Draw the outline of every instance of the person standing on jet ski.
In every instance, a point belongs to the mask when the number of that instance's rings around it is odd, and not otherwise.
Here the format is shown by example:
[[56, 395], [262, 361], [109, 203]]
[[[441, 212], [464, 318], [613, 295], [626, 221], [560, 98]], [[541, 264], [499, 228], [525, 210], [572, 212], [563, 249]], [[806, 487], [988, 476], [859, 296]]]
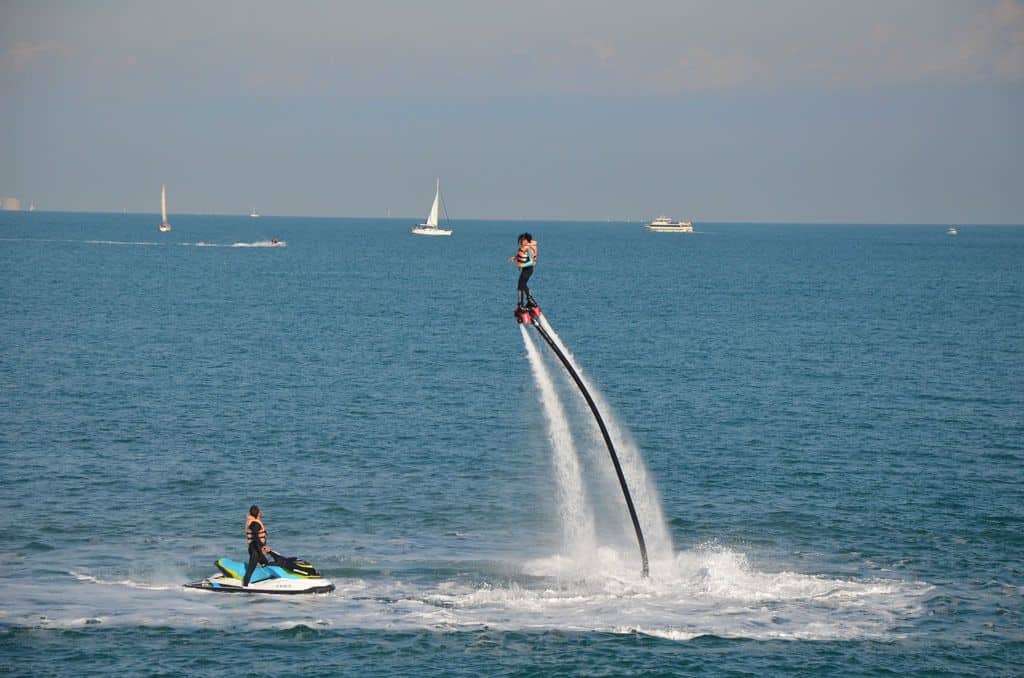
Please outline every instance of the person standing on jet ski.
[[510, 262], [515, 263], [520, 271], [518, 283], [518, 307], [533, 307], [537, 306], [528, 286], [528, 282], [534, 271], [536, 264], [538, 247], [537, 243], [529, 232], [524, 232], [517, 237], [519, 248], [516, 255], [510, 258]]
[[262, 521], [262, 514], [260, 508], [255, 504], [250, 507], [246, 520], [245, 532], [247, 541], [249, 558], [243, 581], [243, 586], [248, 586], [250, 579], [258, 564], [265, 566], [269, 564], [266, 554], [270, 552], [267, 542], [267, 535], [265, 527]]

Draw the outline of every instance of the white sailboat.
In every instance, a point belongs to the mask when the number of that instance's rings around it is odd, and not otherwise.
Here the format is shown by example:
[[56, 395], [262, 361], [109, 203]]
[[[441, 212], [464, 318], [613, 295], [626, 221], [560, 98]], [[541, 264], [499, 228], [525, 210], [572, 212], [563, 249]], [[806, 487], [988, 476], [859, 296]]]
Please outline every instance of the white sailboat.
[[165, 186], [162, 186], [161, 197], [161, 206], [162, 220], [159, 229], [162, 232], [169, 232], [172, 228], [171, 224], [167, 220], [167, 211], [166, 190]]
[[432, 206], [425, 223], [412, 227], [412, 233], [419, 235], [427, 235], [450, 236], [453, 230], [439, 228], [438, 223], [440, 200], [439, 178], [438, 177], [436, 191]]

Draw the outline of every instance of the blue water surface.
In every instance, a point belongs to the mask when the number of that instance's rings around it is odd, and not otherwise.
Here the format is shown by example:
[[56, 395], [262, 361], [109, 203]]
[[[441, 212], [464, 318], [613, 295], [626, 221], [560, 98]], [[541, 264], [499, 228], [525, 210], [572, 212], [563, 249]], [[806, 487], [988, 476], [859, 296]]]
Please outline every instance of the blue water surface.
[[[404, 220], [173, 215], [174, 231], [160, 235], [153, 215], [0, 212], [0, 540], [6, 571], [0, 579], [0, 671], [7, 674], [136, 673], [375, 675], [883, 674], [1014, 675], [1024, 659], [1024, 227], [946, 226], [697, 224], [693, 235], [648, 233], [638, 224], [464, 221], [450, 238], [414, 238]], [[530, 229], [541, 244], [533, 288], [545, 314], [610, 406], [609, 417], [631, 436], [648, 474], [637, 491], [658, 494], [670, 543], [642, 580], [634, 543], [622, 538], [625, 510], [613, 487], [588, 479], [602, 542], [585, 558], [567, 547], [549, 431], [515, 320], [515, 235]], [[339, 588], [305, 599], [212, 594], [180, 586], [213, 573], [216, 557], [244, 558], [244, 513], [254, 501], [263, 507], [274, 548], [312, 560]], [[606, 473], [608, 460], [570, 387], [561, 384], [585, 475]]]

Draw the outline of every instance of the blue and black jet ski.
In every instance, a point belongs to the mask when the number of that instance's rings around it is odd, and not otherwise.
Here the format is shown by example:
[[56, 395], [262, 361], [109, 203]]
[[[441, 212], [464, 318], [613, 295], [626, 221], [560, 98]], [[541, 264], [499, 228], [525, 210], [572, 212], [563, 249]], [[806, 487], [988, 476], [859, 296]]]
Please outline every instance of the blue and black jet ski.
[[298, 558], [286, 557], [271, 551], [272, 562], [266, 566], [257, 566], [251, 578], [248, 586], [243, 587], [242, 583], [246, 568], [246, 563], [226, 558], [216, 559], [215, 564], [220, 572], [205, 579], [185, 584], [186, 587], [218, 592], [235, 593], [241, 592], [275, 594], [297, 594], [326, 593], [334, 590], [335, 586], [331, 581], [323, 577], [311, 564]]

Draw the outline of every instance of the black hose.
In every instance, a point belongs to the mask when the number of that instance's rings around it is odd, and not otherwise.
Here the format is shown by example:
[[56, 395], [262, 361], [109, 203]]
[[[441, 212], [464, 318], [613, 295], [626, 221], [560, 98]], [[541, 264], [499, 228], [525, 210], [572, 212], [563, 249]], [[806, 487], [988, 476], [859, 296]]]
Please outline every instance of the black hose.
[[613, 463], [636, 534], [642, 559], [642, 577], [648, 577], [649, 573], [648, 555], [644, 538], [635, 508], [622, 469], [609, 433], [598, 409], [589, 392], [570, 362], [557, 345], [544, 329], [537, 319], [531, 315], [532, 323], [563, 364], [573, 379], [583, 395], [597, 422]]

